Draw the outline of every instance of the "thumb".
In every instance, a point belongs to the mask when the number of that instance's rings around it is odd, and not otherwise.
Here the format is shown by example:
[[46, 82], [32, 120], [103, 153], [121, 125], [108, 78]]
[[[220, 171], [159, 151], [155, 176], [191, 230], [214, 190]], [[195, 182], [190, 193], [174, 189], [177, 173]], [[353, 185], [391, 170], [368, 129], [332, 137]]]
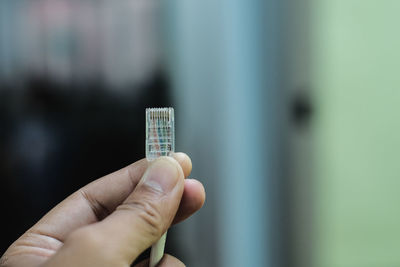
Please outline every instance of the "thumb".
[[138, 184], [129, 197], [109, 216], [101, 222], [79, 229], [70, 235], [63, 248], [65, 250], [74, 250], [60, 254], [75, 255], [82, 255], [82, 257], [73, 257], [77, 260], [84, 258], [84, 262], [76, 262], [76, 266], [82, 265], [79, 263], [89, 263], [85, 260], [90, 260], [90, 265], [103, 266], [119, 266], [128, 266], [146, 249], [158, 240], [170, 226], [177, 211], [181, 200], [184, 188], [184, 175], [180, 166], [173, 158], [167, 157], [162, 157], [151, 163]]
[[173, 158], [163, 157], [152, 163], [133, 192], [117, 210], [109, 217], [103, 223], [101, 231], [105, 231], [112, 234], [117, 242], [115, 246], [121, 248], [120, 250], [125, 258], [134, 259], [147, 248], [157, 241], [170, 226], [177, 211], [181, 200], [184, 188], [184, 175], [180, 166]]

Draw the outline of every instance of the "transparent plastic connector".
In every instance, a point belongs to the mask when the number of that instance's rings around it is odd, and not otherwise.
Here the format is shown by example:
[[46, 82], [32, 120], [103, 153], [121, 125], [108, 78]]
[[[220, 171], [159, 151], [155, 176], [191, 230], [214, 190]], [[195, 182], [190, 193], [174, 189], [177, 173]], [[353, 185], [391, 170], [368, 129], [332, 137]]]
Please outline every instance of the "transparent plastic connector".
[[[146, 158], [150, 161], [162, 156], [168, 156], [175, 151], [175, 136], [174, 113], [174, 108], [148, 108], [146, 111]], [[164, 233], [162, 237], [156, 243], [152, 245], [150, 257], [149, 267], [154, 267], [158, 265], [163, 256], [167, 233]]]
[[146, 111], [146, 158], [150, 161], [155, 159], [161, 156], [168, 156], [175, 151], [175, 136], [174, 113], [174, 108], [147, 108]]

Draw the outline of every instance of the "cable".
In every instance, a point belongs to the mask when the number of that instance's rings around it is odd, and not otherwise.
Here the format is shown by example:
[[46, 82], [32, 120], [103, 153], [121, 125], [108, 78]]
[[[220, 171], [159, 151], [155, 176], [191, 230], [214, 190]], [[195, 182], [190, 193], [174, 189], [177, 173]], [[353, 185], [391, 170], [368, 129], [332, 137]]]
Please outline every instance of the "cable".
[[[175, 151], [175, 141], [174, 108], [148, 108], [146, 111], [146, 157], [149, 162], [161, 156], [168, 156]], [[163, 257], [167, 231], [156, 243], [152, 245], [150, 257], [150, 267], [155, 267]]]

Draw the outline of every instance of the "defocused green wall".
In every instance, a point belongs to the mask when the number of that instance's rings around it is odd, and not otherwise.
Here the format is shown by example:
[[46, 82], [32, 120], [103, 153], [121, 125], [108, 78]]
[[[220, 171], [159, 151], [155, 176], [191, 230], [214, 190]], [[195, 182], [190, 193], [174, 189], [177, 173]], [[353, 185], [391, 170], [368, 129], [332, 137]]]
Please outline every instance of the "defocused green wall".
[[400, 36], [399, 32], [400, 20], [400, 0], [311, 0], [312, 70], [311, 80], [316, 104], [315, 140], [314, 211], [313, 261], [315, 267], [365, 267], [400, 266]]

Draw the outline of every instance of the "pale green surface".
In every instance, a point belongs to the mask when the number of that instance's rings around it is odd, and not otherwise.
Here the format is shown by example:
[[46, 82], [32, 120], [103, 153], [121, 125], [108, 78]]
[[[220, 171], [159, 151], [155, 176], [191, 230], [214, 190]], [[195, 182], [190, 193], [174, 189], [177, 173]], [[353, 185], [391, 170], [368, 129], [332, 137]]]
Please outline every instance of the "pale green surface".
[[311, 0], [312, 14], [311, 21], [312, 29], [313, 59], [311, 80], [317, 103], [315, 158], [316, 164], [314, 204], [315, 204], [313, 258], [315, 267], [379, 267], [400, 266], [400, 21], [400, 0]]

